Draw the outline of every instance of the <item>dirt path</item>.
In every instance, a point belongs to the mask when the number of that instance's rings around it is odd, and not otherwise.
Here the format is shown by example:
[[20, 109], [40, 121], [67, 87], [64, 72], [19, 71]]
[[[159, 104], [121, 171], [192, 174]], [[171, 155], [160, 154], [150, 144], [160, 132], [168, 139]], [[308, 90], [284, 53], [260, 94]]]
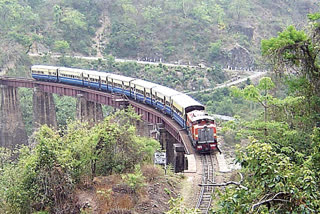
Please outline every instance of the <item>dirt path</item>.
[[108, 42], [107, 37], [105, 37], [105, 35], [110, 27], [110, 21], [108, 17], [108, 16], [103, 13], [100, 18], [101, 27], [98, 28], [95, 34], [95, 36], [93, 40], [94, 41], [94, 45], [93, 49], [97, 50], [96, 51], [96, 57], [103, 58], [102, 49], [102, 43], [107, 44]]

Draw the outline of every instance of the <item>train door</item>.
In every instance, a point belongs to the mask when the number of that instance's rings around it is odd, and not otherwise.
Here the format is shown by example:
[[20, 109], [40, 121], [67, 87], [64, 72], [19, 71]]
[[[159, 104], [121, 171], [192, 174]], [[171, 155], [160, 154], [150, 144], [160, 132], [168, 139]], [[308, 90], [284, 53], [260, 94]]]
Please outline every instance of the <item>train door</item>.
[[129, 96], [132, 97], [132, 90], [131, 85], [131, 81], [129, 81]]
[[112, 83], [112, 88], [111, 92], [113, 93], [114, 89], [114, 82], [112, 78], [112, 82], [111, 85]]
[[81, 74], [82, 86], [84, 86], [84, 76], [82, 72]]
[[185, 111], [185, 108], [183, 108], [183, 112], [182, 112], [184, 120], [184, 128], [187, 129], [187, 115]]
[[56, 69], [56, 81], [59, 82], [59, 72], [58, 74], [59, 70], [60, 69]]
[[150, 88], [150, 94], [151, 106], [153, 105], [152, 98], [152, 88]]
[[109, 79], [107, 75], [106, 79], [107, 89], [108, 92], [110, 90], [109, 85]]
[[133, 88], [134, 94], [134, 99], [137, 100], [136, 86], [134, 83], [134, 90]]
[[155, 92], [155, 106], [157, 109], [158, 101], [158, 95], [157, 94], [159, 93]]
[[170, 98], [170, 110], [171, 108], [170, 113], [170, 114], [173, 119], [173, 101], [171, 96]]

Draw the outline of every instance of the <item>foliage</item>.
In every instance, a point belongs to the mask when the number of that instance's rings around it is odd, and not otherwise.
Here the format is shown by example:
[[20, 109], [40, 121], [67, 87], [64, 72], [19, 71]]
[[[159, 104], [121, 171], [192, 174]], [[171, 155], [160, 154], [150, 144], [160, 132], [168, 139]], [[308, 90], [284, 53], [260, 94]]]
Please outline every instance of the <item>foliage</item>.
[[[275, 65], [278, 72], [285, 76], [285, 82], [288, 86], [283, 98], [277, 97], [273, 82], [270, 78], [266, 78], [256, 86], [248, 86], [242, 90], [235, 88], [233, 90], [234, 94], [259, 103], [265, 107], [265, 113], [264, 122], [258, 119], [250, 122], [241, 120], [229, 122], [227, 129], [236, 130], [238, 138], [248, 138], [250, 142], [248, 147], [238, 147], [237, 160], [241, 165], [244, 176], [244, 188], [227, 187], [225, 193], [220, 195], [220, 207], [217, 213], [314, 213], [320, 212], [319, 159], [319, 127], [314, 127], [317, 125], [319, 110], [318, 106], [319, 94], [316, 86], [319, 80], [318, 76], [318, 41], [302, 31], [296, 31], [292, 26], [275, 38], [262, 42], [263, 53], [270, 58]], [[317, 25], [313, 25], [311, 36], [318, 30]], [[294, 75], [290, 72], [283, 72], [280, 68], [285, 68], [289, 71], [294, 71]], [[313, 20], [318, 18], [316, 14], [308, 17]]]
[[31, 89], [23, 88], [19, 88], [18, 92], [19, 94], [20, 108], [22, 111], [22, 116], [25, 126], [26, 131], [28, 136], [29, 136], [32, 134], [33, 130], [33, 122], [32, 124], [33, 118], [33, 112], [32, 103], [33, 105], [32, 96], [32, 91]]
[[196, 214], [200, 213], [199, 211], [191, 208], [186, 208], [183, 204], [183, 198], [180, 196], [176, 197], [178, 198], [171, 198], [168, 203], [169, 203], [170, 207], [170, 210], [165, 214]]
[[[128, 112], [120, 111], [115, 115], [108, 116], [104, 122], [91, 128], [87, 124], [76, 122], [68, 124], [66, 129], [60, 134], [46, 126], [41, 127], [35, 136], [35, 141], [33, 148], [29, 147], [23, 147], [19, 152], [19, 158], [15, 163], [8, 160], [12, 158], [7, 151], [1, 149], [0, 176], [0, 212], [19, 213], [27, 213], [48, 210], [53, 213], [61, 212], [72, 213], [77, 209], [73, 203], [74, 199], [73, 192], [75, 186], [91, 180], [97, 175], [108, 175], [114, 172], [122, 172], [131, 171], [135, 165], [146, 161], [150, 161], [154, 151], [159, 148], [159, 144], [152, 140], [141, 139], [135, 135], [135, 130], [133, 125], [138, 118], [130, 109]], [[137, 168], [136, 172], [129, 179], [136, 189], [144, 182], [139, 178], [143, 178], [141, 171]]]
[[63, 40], [61, 41], [57, 41], [54, 43], [54, 47], [53, 50], [61, 53], [64, 54], [67, 52], [70, 47], [68, 42]]
[[[319, 27], [314, 24], [312, 30], [313, 28], [311, 35], [307, 35], [304, 31], [298, 31], [292, 26], [288, 27], [285, 31], [281, 32], [278, 37], [267, 40], [262, 40], [262, 53], [270, 58], [275, 66], [275, 70], [280, 73], [284, 73], [285, 69], [289, 73], [293, 73], [297, 74], [302, 78], [306, 79], [310, 85], [311, 93], [315, 94], [318, 96], [320, 95], [319, 86], [320, 86], [319, 75], [319, 50], [320, 38], [318, 35]], [[311, 20], [316, 20], [318, 15], [314, 14], [309, 16]], [[310, 97], [309, 93], [306, 97]]]
[[[238, 160], [241, 164], [246, 174], [244, 186], [248, 187], [248, 190], [241, 188], [227, 187], [225, 194], [221, 194], [220, 204], [222, 208], [218, 213], [256, 213], [254, 212], [267, 213], [273, 212], [280, 213], [285, 212], [290, 210], [293, 213], [307, 213], [319, 211], [319, 187], [316, 183], [320, 181], [313, 170], [307, 165], [307, 161], [301, 164], [297, 164], [291, 161], [289, 156], [274, 151], [273, 146], [269, 144], [257, 141], [253, 139], [248, 147], [238, 153]], [[268, 203], [260, 203], [274, 197], [277, 199]], [[259, 206], [254, 204], [262, 204]]]
[[130, 173], [125, 175], [122, 177], [128, 185], [130, 187], [134, 190], [136, 191], [144, 185], [144, 181], [145, 177], [143, 175], [141, 171], [141, 169], [140, 165], [137, 165], [136, 164], [134, 173]]
[[63, 96], [53, 95], [54, 99], [57, 121], [58, 126], [63, 128], [67, 125], [68, 121], [74, 121], [76, 116], [75, 114], [76, 110], [76, 99], [72, 97]]

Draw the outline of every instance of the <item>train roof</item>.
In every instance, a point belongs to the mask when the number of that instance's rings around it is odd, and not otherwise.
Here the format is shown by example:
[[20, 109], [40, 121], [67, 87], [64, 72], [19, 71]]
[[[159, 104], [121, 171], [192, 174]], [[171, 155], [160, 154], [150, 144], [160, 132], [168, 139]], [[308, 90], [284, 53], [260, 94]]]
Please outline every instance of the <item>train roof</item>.
[[144, 80], [138, 79], [133, 80], [131, 83], [134, 84], [145, 87], [146, 88], [150, 88], [148, 89], [152, 88], [160, 86], [159, 85], [155, 83], [149, 82]]
[[103, 76], [107, 76], [110, 75], [104, 72], [101, 72], [93, 70], [81, 70], [85, 73], [88, 73], [92, 75]]
[[31, 66], [31, 69], [39, 68], [46, 69], [55, 69], [60, 68], [58, 66], [54, 66], [44, 65], [35, 65]]
[[182, 93], [170, 88], [166, 87], [167, 86], [158, 85], [157, 87], [153, 88], [154, 93], [155, 92], [159, 92], [166, 96], [170, 97], [171, 96], [175, 95], [182, 94]]
[[189, 113], [188, 112], [188, 117], [192, 123], [193, 122], [200, 120], [207, 120], [214, 121], [214, 118], [213, 117], [208, 115], [206, 112], [200, 111], [193, 111]]
[[59, 69], [59, 71], [63, 71], [74, 72], [81, 73], [87, 70], [75, 68], [63, 67], [58, 67]]
[[205, 110], [205, 108], [202, 104], [195, 100], [191, 97], [185, 94], [181, 93], [182, 94], [174, 95], [172, 98], [174, 102], [175, 102], [183, 108], [184, 108], [186, 113], [190, 112], [194, 110]]
[[123, 76], [121, 75], [111, 73], [107, 73], [110, 74], [107, 76], [113, 79], [122, 81], [129, 82], [133, 80], [135, 80], [135, 78]]

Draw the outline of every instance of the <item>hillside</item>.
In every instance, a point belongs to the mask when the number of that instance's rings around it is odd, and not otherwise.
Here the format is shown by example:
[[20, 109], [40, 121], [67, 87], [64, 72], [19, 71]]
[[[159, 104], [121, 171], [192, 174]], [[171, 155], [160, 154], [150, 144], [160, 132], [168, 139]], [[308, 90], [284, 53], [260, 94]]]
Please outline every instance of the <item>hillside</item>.
[[316, 0], [287, 1], [229, 0], [207, 0], [203, 1], [181, 0], [152, 1], [144, 0], [113, 1], [91, 0], [61, 0], [57, 1], [45, 0], [12, 1], [2, 0], [0, 4], [0, 13], [2, 18], [0, 24], [2, 31], [0, 35], [2, 53], [0, 55], [0, 70], [12, 69], [22, 64], [30, 64], [30, 60], [26, 57], [25, 53], [36, 52], [44, 53], [53, 52], [98, 56], [111, 54], [119, 58], [125, 58], [191, 64], [203, 63], [209, 66], [217, 62], [225, 66], [250, 68], [260, 64], [260, 45], [261, 39], [273, 36], [287, 25], [293, 24], [300, 28], [306, 28], [307, 19], [306, 14], [316, 11], [319, 7]]

